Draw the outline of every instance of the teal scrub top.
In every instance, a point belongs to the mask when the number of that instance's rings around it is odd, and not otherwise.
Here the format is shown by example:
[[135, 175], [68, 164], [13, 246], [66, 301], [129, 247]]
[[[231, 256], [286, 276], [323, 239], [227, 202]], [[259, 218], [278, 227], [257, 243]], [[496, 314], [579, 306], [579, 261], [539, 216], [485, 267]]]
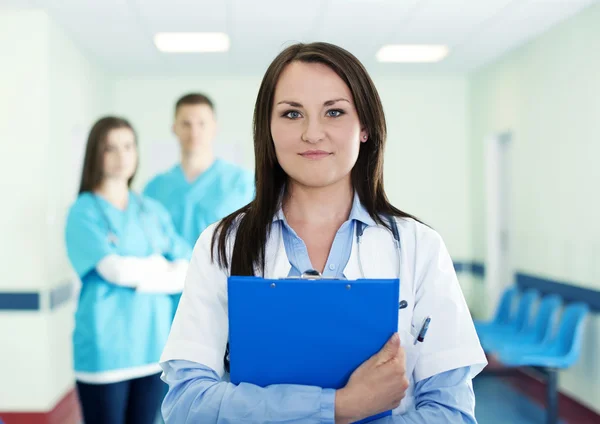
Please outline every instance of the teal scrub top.
[[170, 213], [176, 229], [190, 245], [194, 246], [201, 233], [211, 224], [218, 221], [233, 212], [251, 202], [255, 194], [253, 173], [218, 158], [210, 167], [192, 182], [187, 181], [180, 164], [165, 173], [158, 175], [147, 184], [143, 194], [159, 201]]
[[69, 211], [66, 226], [66, 244], [68, 257], [82, 283], [75, 319], [75, 328], [73, 336], [74, 354], [74, 367], [76, 372], [99, 373], [143, 366], [158, 363], [169, 333], [173, 315], [173, 303], [170, 295], [157, 293], [139, 293], [134, 289], [116, 285], [103, 279], [96, 270], [97, 264], [105, 257], [112, 254], [123, 256], [146, 257], [156, 254], [161, 254], [170, 261], [191, 258], [191, 247], [176, 233], [169, 215], [162, 205], [154, 200], [130, 192], [128, 206], [123, 212], [99, 196], [87, 192], [80, 195]]

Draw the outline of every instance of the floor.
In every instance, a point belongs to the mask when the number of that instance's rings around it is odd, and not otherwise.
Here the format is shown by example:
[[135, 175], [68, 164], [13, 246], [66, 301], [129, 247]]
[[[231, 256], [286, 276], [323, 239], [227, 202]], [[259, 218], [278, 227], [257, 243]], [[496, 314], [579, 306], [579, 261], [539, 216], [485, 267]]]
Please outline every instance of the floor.
[[[479, 424], [545, 424], [545, 412], [543, 407], [534, 402], [512, 386], [498, 377], [485, 376], [480, 378], [476, 378], [473, 382], [474, 389], [476, 397], [476, 417]], [[566, 424], [562, 419], [559, 424]]]

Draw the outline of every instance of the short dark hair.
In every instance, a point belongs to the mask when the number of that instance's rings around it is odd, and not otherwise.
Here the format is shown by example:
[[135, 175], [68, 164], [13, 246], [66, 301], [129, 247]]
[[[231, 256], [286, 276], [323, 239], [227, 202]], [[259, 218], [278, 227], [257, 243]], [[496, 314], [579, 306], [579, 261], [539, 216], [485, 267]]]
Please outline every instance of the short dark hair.
[[190, 93], [183, 96], [176, 102], [175, 109], [175, 113], [176, 115], [180, 107], [187, 105], [202, 105], [204, 104], [209, 106], [213, 111], [215, 110], [214, 105], [211, 99], [207, 95], [199, 93]]
[[[112, 130], [123, 128], [127, 128], [133, 132], [135, 141], [137, 146], [137, 138], [136, 133], [131, 124], [124, 118], [113, 116], [107, 116], [98, 120], [92, 128], [89, 134], [87, 142], [81, 179], [79, 193], [89, 192], [95, 190], [101, 182], [103, 177], [104, 159], [108, 135]], [[135, 171], [128, 181], [129, 187], [135, 175]]]

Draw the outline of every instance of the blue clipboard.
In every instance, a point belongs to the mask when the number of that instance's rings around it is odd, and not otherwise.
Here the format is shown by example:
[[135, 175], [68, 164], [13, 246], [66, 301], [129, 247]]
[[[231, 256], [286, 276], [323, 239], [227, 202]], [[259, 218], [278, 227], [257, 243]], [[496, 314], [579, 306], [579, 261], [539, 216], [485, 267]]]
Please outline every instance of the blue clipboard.
[[[369, 279], [349, 280], [318, 278], [265, 279], [254, 277], [229, 277], [228, 282], [229, 343], [230, 374], [231, 382], [237, 384], [244, 382], [264, 387], [274, 384], [296, 384], [338, 389], [344, 387], [353, 371], [362, 363], [380, 350], [398, 328], [399, 279]], [[366, 422], [392, 413], [388, 412], [360, 422]]]

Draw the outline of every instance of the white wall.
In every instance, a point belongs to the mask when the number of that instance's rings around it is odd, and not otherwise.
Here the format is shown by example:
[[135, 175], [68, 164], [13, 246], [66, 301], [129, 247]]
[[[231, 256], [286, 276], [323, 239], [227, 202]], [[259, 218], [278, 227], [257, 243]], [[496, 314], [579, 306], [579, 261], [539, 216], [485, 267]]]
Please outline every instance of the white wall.
[[0, 245], [0, 267], [3, 277], [0, 281], [0, 289], [25, 290], [38, 287], [44, 276], [40, 266], [32, 266], [30, 257], [43, 258], [44, 250], [40, 243], [35, 243], [35, 234], [45, 233], [44, 203], [43, 170], [45, 163], [49, 124], [48, 107], [49, 101], [47, 63], [48, 54], [44, 30], [46, 18], [42, 12], [5, 12], [0, 15], [0, 50], [4, 59], [0, 68], [0, 140], [0, 186], [4, 195], [3, 203], [16, 206], [0, 209], [0, 232], [3, 236], [3, 241]]
[[[472, 171], [470, 176], [472, 196], [473, 244], [475, 258], [483, 262], [485, 255], [485, 215], [483, 145], [484, 138], [494, 132], [508, 130], [514, 131], [512, 182], [512, 198], [514, 222], [513, 243], [517, 270], [600, 291], [600, 198], [598, 187], [600, 180], [600, 168], [597, 163], [600, 153], [600, 4], [566, 21], [532, 42], [473, 75], [470, 88], [471, 122], [471, 151]], [[588, 323], [582, 358], [576, 366], [561, 375], [561, 387], [600, 413], [600, 318], [596, 314]]]
[[43, 11], [25, 11], [3, 11], [0, 17], [0, 49], [4, 59], [0, 70], [0, 183], [3, 193], [3, 203], [11, 206], [0, 211], [0, 268], [2, 272], [0, 291], [29, 291], [42, 293], [41, 311], [0, 313], [0, 338], [3, 342], [0, 352], [0, 363], [4, 365], [0, 382], [0, 411], [45, 411], [53, 408], [58, 400], [73, 386], [71, 354], [72, 302], [50, 311], [49, 290], [70, 281], [71, 272], [64, 253], [64, 218], [69, 204], [73, 201], [80, 172], [80, 157], [86, 132], [94, 119], [109, 108], [110, 94], [108, 78], [95, 69]]
[[[470, 240], [468, 179], [467, 88], [465, 77], [381, 77], [373, 76], [383, 101], [389, 128], [385, 173], [388, 195], [397, 206], [422, 218], [442, 233], [454, 257], [461, 260], [471, 257]], [[183, 77], [175, 78], [162, 77], [144, 78], [129, 77], [117, 79], [114, 90], [115, 112], [131, 120], [139, 135], [141, 163], [135, 186], [141, 188], [151, 176], [172, 166], [178, 159], [178, 144], [171, 131], [174, 102], [183, 94], [192, 91], [206, 92], [216, 103], [220, 131], [215, 145], [221, 155], [250, 169], [254, 167], [252, 137], [252, 115], [261, 77], [231, 78], [200, 76], [196, 78]]]
[[464, 77], [418, 76], [397, 78], [375, 78], [383, 102], [388, 124], [389, 134], [386, 152], [385, 182], [388, 195], [393, 203], [402, 209], [416, 215], [441, 233], [453, 258], [460, 261], [471, 258], [468, 179], [467, 81]]
[[112, 108], [112, 81], [100, 68], [83, 55], [58, 25], [48, 19], [48, 37], [49, 59], [47, 68], [49, 77], [49, 153], [56, 160], [46, 161], [47, 171], [46, 178], [49, 188], [46, 192], [48, 228], [46, 250], [52, 254], [48, 257], [49, 267], [48, 276], [52, 281], [60, 282], [67, 277], [64, 270], [71, 270], [64, 249], [56, 249], [56, 245], [63, 247], [64, 230], [67, 208], [74, 200], [78, 192], [87, 135], [93, 124], [99, 117], [110, 112]]

